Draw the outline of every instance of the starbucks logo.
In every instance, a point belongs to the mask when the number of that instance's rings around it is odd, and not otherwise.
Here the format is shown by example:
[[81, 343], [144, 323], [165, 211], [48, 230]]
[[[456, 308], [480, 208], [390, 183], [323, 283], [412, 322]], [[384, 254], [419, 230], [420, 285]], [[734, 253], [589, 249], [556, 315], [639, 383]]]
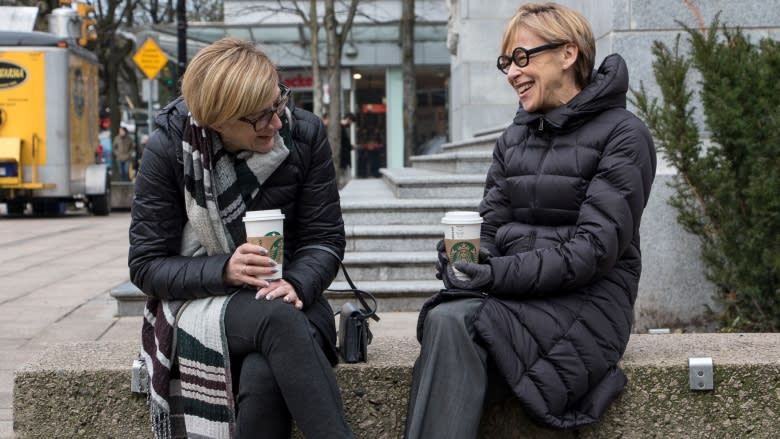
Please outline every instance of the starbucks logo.
[[275, 239], [269, 250], [269, 257], [276, 261], [277, 263], [281, 263], [283, 259], [283, 247], [284, 242], [283, 238], [279, 232], [273, 231], [264, 235], [267, 237], [278, 237], [278, 239]]
[[452, 246], [451, 251], [449, 257], [452, 264], [462, 261], [476, 263], [478, 259], [476, 247], [470, 242], [459, 242]]

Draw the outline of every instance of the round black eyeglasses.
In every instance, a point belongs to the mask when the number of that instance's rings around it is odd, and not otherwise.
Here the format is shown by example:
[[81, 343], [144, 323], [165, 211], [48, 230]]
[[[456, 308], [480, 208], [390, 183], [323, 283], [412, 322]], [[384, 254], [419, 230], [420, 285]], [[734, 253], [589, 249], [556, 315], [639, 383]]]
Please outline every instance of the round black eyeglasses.
[[258, 117], [251, 119], [244, 117], [237, 118], [240, 121], [252, 125], [254, 130], [258, 130], [257, 126], [259, 122], [261, 128], [262, 128], [269, 124], [274, 114], [275, 114], [281, 118], [284, 114], [287, 102], [288, 102], [291, 91], [286, 85], [279, 83], [280, 95], [276, 102], [276, 106], [261, 112]]
[[566, 43], [551, 43], [530, 49], [526, 49], [522, 47], [518, 47], [513, 50], [511, 57], [506, 55], [501, 55], [498, 57], [496, 66], [502, 73], [507, 74], [512, 62], [520, 68], [528, 66], [531, 55], [547, 50], [559, 47]]

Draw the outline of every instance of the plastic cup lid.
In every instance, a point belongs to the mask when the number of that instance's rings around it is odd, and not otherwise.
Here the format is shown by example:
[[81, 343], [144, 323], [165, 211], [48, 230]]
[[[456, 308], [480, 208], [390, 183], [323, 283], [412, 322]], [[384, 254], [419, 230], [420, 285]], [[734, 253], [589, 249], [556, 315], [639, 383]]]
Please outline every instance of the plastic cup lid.
[[251, 221], [258, 221], [277, 220], [286, 218], [280, 209], [274, 209], [270, 210], [252, 211], [247, 211], [243, 219], [244, 222]]
[[483, 221], [478, 212], [468, 211], [452, 211], [444, 213], [446, 214], [442, 219], [442, 223], [447, 224], [458, 225], [481, 224]]

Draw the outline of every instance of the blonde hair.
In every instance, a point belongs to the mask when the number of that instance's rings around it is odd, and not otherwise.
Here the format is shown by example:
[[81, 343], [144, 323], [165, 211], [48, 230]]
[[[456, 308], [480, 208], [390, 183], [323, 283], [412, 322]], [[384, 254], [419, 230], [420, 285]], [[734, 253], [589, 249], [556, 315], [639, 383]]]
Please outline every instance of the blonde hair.
[[270, 106], [278, 93], [278, 76], [275, 65], [265, 53], [249, 42], [233, 38], [223, 38], [200, 50], [188, 65], [182, 79], [182, 95], [189, 109], [196, 121], [205, 127], [213, 127], [227, 121], [253, 113], [266, 106]]
[[511, 53], [514, 48], [510, 46], [514, 40], [519, 27], [524, 27], [532, 32], [548, 43], [572, 43], [578, 47], [578, 57], [574, 65], [575, 80], [580, 88], [584, 88], [589, 82], [595, 62], [595, 41], [590, 25], [582, 15], [571, 9], [555, 3], [528, 3], [519, 8], [507, 25], [503, 38], [501, 53], [506, 54]]

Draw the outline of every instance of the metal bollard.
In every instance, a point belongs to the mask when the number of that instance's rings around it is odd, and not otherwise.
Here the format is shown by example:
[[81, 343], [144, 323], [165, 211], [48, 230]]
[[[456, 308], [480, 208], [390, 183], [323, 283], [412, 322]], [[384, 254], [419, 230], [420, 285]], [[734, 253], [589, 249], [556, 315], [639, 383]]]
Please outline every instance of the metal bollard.
[[133, 361], [132, 368], [131, 391], [134, 393], [141, 393], [145, 394], [149, 392], [149, 376], [144, 359], [140, 355]]

